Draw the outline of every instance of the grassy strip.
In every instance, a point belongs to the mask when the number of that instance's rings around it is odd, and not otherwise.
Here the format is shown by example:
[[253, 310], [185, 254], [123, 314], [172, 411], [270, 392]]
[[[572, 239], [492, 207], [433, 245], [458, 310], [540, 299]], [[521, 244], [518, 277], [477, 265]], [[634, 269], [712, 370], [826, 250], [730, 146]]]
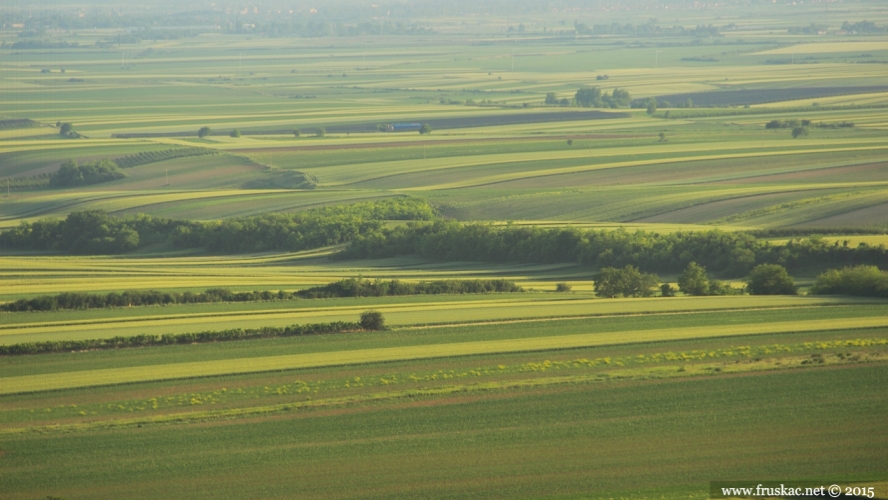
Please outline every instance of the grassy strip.
[[888, 317], [783, 322], [760, 324], [747, 324], [718, 327], [711, 326], [628, 331], [609, 333], [584, 334], [429, 345], [410, 346], [233, 359], [71, 372], [61, 378], [58, 373], [4, 378], [0, 394], [9, 394], [106, 385], [288, 370], [332, 366], [414, 360], [474, 355], [568, 349], [597, 346], [732, 336], [888, 327]]
[[0, 346], [0, 355], [22, 355], [81, 350], [108, 349], [213, 342], [278, 337], [310, 335], [362, 330], [361, 324], [356, 323], [340, 322], [294, 325], [280, 328], [272, 327], [265, 327], [257, 329], [235, 329], [176, 334], [123, 336], [101, 339], [66, 340], [16, 344]]

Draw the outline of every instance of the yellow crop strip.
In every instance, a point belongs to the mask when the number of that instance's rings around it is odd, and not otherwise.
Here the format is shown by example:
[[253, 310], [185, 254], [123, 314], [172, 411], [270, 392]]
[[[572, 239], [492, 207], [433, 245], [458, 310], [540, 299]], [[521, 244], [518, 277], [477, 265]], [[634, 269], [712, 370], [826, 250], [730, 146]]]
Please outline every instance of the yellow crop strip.
[[718, 327], [713, 326], [629, 331], [609, 333], [582, 334], [547, 337], [368, 349], [261, 357], [95, 370], [3, 378], [0, 394], [6, 394], [155, 381], [347, 365], [441, 358], [448, 357], [567, 349], [611, 345], [749, 335], [888, 327], [888, 318], [882, 317], [869, 318], [798, 321]]

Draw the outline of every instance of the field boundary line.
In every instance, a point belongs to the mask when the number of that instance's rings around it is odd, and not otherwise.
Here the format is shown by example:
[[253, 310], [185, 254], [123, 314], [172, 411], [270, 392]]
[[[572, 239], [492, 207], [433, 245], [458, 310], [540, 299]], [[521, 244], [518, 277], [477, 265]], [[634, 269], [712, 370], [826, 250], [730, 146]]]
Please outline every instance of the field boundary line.
[[630, 331], [512, 339], [340, 351], [207, 361], [46, 374], [1, 378], [0, 395], [86, 387], [279, 371], [300, 369], [493, 354], [542, 351], [666, 341], [784, 333], [794, 333], [888, 327], [888, 317], [846, 318], [828, 320], [791, 321], [759, 324], [732, 325], [726, 328], [713, 326]]

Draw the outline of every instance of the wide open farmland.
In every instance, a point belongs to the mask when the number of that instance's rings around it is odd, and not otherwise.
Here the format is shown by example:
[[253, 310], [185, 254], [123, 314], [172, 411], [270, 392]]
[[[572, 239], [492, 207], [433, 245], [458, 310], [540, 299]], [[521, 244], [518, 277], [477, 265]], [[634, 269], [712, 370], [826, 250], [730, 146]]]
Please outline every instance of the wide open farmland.
[[307, 4], [203, 5], [117, 1], [1, 5], [0, 13], [0, 499], [169, 499], [729, 498], [709, 489], [712, 481], [839, 484], [870, 498], [888, 498], [888, 303], [888, 85], [888, 12], [881, 1], [685, 4], [631, 0], [535, 2], [344, 0]]

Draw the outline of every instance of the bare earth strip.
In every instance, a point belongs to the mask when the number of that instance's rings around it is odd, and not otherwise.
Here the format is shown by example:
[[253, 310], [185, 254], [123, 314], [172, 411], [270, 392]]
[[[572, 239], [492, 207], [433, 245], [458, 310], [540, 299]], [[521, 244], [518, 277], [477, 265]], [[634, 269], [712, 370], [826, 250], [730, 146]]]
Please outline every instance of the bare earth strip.
[[8, 394], [154, 381], [323, 367], [476, 355], [567, 349], [610, 345], [734, 336], [888, 327], [888, 317], [800, 321], [759, 324], [737, 325], [721, 329], [713, 326], [631, 331], [611, 333], [582, 334], [548, 337], [385, 348], [274, 356], [110, 369], [4, 378], [0, 394]]

